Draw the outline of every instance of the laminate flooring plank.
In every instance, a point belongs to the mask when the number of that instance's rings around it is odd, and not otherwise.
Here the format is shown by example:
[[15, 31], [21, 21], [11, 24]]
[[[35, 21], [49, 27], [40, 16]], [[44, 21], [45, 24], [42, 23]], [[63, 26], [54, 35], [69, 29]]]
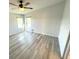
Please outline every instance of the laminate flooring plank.
[[9, 39], [9, 59], [60, 59], [60, 52], [58, 40], [57, 38], [51, 36], [39, 34], [37, 33], [23, 32], [23, 33], [16, 35], [10, 36]]

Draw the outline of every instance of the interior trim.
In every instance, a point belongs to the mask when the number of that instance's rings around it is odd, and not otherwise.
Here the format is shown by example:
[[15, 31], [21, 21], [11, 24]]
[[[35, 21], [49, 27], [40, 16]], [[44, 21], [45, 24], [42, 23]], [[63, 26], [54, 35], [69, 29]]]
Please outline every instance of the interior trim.
[[65, 48], [64, 53], [62, 59], [67, 59], [68, 54], [70, 51], [70, 32], [68, 38]]
[[8, 36], [10, 37], [21, 33], [25, 31], [23, 31], [19, 32]]

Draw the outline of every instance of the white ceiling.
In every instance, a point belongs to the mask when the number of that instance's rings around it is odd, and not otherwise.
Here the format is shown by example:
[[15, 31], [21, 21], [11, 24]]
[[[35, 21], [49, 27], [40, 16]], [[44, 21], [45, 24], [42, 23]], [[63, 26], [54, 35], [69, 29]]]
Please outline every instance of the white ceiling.
[[[35, 9], [31, 10], [26, 10], [23, 12], [19, 11], [18, 7], [12, 6], [14, 5], [9, 5], [10, 12], [13, 13], [17, 13], [26, 14], [26, 13], [34, 11], [38, 9], [46, 7], [52, 5], [54, 5], [63, 1], [65, 0], [23, 0], [25, 4], [25, 2], [30, 2], [31, 4], [29, 6]], [[9, 2], [13, 3], [17, 5], [18, 5], [18, 0], [9, 0]]]

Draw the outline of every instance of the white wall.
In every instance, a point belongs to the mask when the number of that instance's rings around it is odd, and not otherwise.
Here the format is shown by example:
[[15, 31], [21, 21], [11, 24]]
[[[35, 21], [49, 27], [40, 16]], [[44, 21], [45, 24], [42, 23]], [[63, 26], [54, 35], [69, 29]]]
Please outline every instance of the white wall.
[[35, 31], [33, 32], [40, 33], [50, 35], [56, 37], [58, 37], [59, 33], [60, 23], [61, 23], [61, 19], [63, 12], [64, 6], [64, 2], [62, 2], [53, 6], [49, 6], [49, 7], [37, 10], [27, 14], [26, 17], [31, 16], [32, 24], [32, 29]]
[[15, 14], [9, 13], [9, 35], [12, 35], [23, 31], [23, 29], [19, 29], [18, 27], [17, 20], [16, 21], [17, 17], [23, 17], [21, 15], [17, 15]]
[[62, 20], [60, 28], [59, 38], [60, 48], [61, 52], [61, 56], [62, 56], [65, 48], [68, 37], [70, 28], [70, 13], [69, 15], [70, 11], [69, 8], [70, 10], [70, 4], [69, 0], [66, 1], [66, 2], [64, 11]]

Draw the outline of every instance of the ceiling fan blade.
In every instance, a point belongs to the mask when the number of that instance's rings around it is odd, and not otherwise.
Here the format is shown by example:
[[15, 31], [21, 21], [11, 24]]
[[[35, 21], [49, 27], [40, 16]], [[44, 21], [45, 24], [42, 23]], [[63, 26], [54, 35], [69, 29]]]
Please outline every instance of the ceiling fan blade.
[[8, 3], [15, 6], [18, 6], [12, 3]]
[[23, 7], [26, 9], [32, 9], [34, 8], [28, 7]]
[[31, 3], [28, 2], [24, 4], [26, 5], [25, 6], [29, 5]]

